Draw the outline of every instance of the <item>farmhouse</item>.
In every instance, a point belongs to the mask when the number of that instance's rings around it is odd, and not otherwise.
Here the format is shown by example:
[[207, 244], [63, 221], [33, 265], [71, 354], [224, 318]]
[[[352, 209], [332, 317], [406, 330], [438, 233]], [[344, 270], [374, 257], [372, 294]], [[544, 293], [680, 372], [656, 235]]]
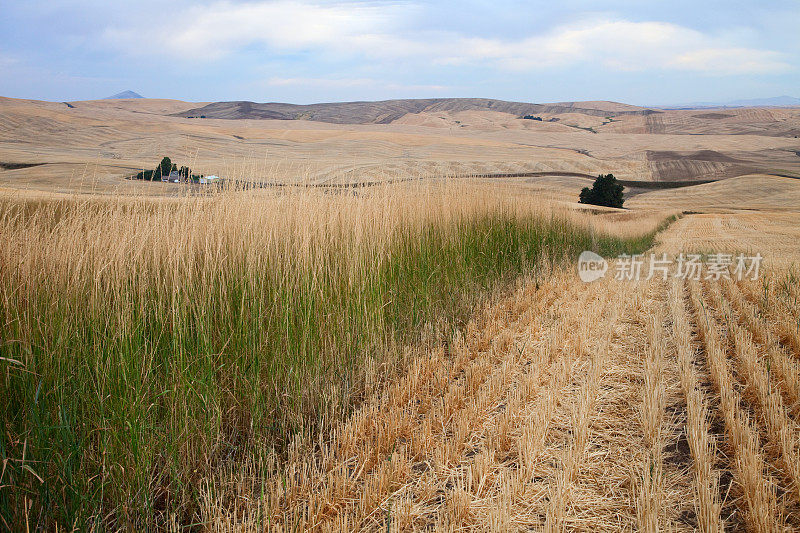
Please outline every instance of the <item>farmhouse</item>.
[[181, 180], [181, 176], [179, 172], [175, 170], [174, 170], [169, 173], [169, 175], [162, 175], [161, 179], [163, 183], [164, 182], [179, 183]]

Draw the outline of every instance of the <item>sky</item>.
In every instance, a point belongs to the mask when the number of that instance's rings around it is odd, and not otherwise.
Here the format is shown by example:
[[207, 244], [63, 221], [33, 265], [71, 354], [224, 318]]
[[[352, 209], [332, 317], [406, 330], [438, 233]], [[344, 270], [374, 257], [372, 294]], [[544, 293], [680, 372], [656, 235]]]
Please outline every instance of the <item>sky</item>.
[[242, 100], [302, 103], [403, 98], [481, 97], [530, 102], [610, 100], [639, 105], [666, 105], [787, 95], [800, 97], [800, 1], [666, 0], [457, 1], [245, 1], [225, 0], [201, 1], [0, 0], [0, 96], [58, 101], [96, 99], [129, 89], [151, 98], [172, 98], [196, 102]]

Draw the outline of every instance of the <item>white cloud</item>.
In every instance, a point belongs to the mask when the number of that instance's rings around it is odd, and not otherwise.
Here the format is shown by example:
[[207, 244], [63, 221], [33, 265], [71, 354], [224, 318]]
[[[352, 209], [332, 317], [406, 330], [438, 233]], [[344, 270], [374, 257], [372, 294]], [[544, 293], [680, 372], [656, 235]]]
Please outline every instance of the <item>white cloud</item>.
[[[190, 8], [180, 15], [181, 24], [155, 36], [167, 53], [180, 57], [199, 59], [216, 59], [239, 49], [259, 45], [281, 52], [291, 52], [332, 48], [342, 51], [360, 41], [366, 44], [375, 37], [372, 33], [386, 26], [393, 18], [397, 9], [352, 3], [340, 3], [327, 5], [296, 1], [237, 3], [224, 1], [209, 5]], [[129, 30], [109, 29], [104, 33], [107, 40], [119, 43], [129, 49], [148, 44], [142, 36], [150, 33], [138, 28]]]
[[777, 52], [740, 47], [728, 44], [722, 40], [682, 26], [661, 22], [596, 21], [577, 25], [559, 27], [548, 33], [516, 41], [507, 41], [480, 39], [463, 39], [461, 53], [442, 58], [441, 62], [464, 63], [475, 61], [493, 61], [504, 68], [515, 70], [574, 65], [579, 63], [598, 64], [614, 70], [641, 71], [658, 69], [700, 71], [717, 74], [741, 74], [779, 72], [791, 68]]
[[[673, 70], [704, 72], [714, 74], [761, 74], [792, 69], [780, 53], [743, 46], [730, 37], [709, 35], [680, 25], [657, 21], [639, 22], [601, 19], [557, 27], [548, 32], [514, 40], [476, 37], [445, 31], [419, 32], [405, 28], [412, 27], [416, 7], [412, 4], [382, 3], [314, 3], [302, 0], [280, 0], [275, 2], [234, 3], [226, 1], [188, 9], [176, 19], [184, 22], [157, 37], [158, 52], [189, 60], [199, 61], [218, 59], [245, 49], [274, 54], [306, 53], [345, 59], [369, 58], [387, 61], [403, 59], [431, 64], [478, 64], [513, 71], [592, 64], [623, 71]], [[142, 46], [152, 46], [153, 40], [140, 37], [150, 33], [140, 28], [124, 30], [108, 28], [105, 33], [106, 39], [129, 51], [140, 51]]]
[[706, 48], [687, 52], [674, 57], [671, 62], [671, 66], [677, 69], [712, 72], [726, 74], [752, 74], [778, 72], [790, 70], [791, 66], [781, 60], [781, 54], [772, 51], [758, 50], [743, 48]]
[[369, 86], [374, 84], [374, 80], [367, 78], [345, 79], [309, 78], [294, 77], [288, 78], [274, 77], [266, 80], [265, 84], [269, 86], [304, 86], [327, 87], [360, 87]]
[[450, 89], [446, 86], [438, 85], [409, 85], [393, 83], [383, 80], [379, 80], [368, 78], [312, 78], [294, 77], [288, 78], [274, 77], [266, 80], [265, 85], [275, 87], [286, 87], [290, 86], [303, 87], [328, 88], [354, 88], [352, 87], [364, 88], [394, 90], [419, 90], [442, 91]]

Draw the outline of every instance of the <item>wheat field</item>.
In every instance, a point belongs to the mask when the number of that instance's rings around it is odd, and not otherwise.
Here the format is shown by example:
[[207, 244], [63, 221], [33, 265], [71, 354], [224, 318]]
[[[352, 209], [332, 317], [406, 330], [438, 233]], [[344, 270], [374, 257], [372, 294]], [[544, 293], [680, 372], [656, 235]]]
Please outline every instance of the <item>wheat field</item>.
[[0, 508], [5, 528], [138, 529], [196, 522], [200, 514], [204, 483], [230, 468], [283, 463], [295, 440], [325, 435], [413, 359], [412, 348], [436, 346], [464, 327], [474, 308], [522, 274], [544, 276], [588, 247], [606, 255], [647, 249], [664, 215], [644, 214], [619, 223], [621, 233], [611, 234], [606, 220], [552, 208], [535, 196], [521, 198], [500, 189], [460, 183], [409, 184], [334, 194], [314, 190], [240, 191], [176, 198], [120, 197], [9, 197], [1, 200], [0, 315], [2, 346], [2, 476], [0, 480]]
[[[346, 531], [800, 531], [800, 261], [795, 214], [789, 211], [691, 214], [662, 209], [577, 211], [509, 185], [461, 180], [402, 183], [341, 192], [311, 189], [235, 190], [170, 198], [136, 196], [14, 195], [0, 199], [0, 391], [3, 426], [0, 438], [0, 527], [9, 530]], [[766, 268], [758, 280], [700, 279], [602, 280], [583, 284], [575, 273], [575, 259], [585, 249], [612, 259], [620, 254], [697, 252], [764, 253]]]

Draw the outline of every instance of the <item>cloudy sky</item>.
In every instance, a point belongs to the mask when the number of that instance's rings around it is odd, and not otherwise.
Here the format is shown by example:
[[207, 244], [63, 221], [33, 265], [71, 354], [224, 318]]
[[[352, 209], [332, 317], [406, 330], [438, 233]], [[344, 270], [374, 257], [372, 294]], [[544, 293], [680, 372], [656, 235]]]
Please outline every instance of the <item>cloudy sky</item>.
[[61, 101], [100, 98], [129, 88], [145, 96], [200, 101], [233, 100], [308, 102], [421, 97], [485, 97], [538, 102], [604, 99], [647, 105], [788, 95], [800, 97], [800, 5], [799, 0], [763, 1], [723, 0], [628, 0], [492, 1], [464, 0], [459, 2], [259, 0], [109, 2], [105, 0], [0, 0], [0, 95]]

